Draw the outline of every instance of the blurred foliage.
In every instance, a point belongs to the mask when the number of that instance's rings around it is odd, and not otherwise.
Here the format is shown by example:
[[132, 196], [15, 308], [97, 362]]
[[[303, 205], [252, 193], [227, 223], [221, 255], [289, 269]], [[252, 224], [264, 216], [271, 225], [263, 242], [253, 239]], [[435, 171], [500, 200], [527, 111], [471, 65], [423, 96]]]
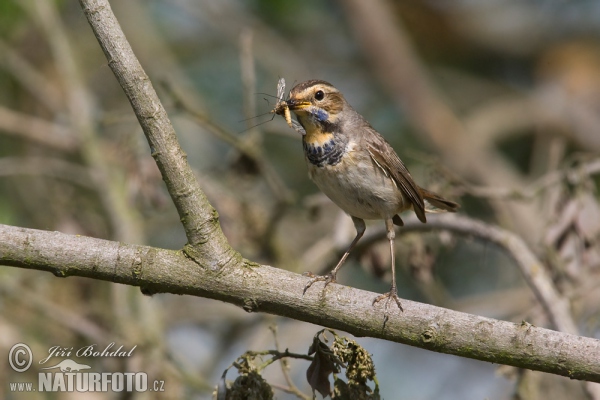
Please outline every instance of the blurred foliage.
[[[329, 80], [392, 144], [420, 184], [462, 203], [461, 211], [521, 234], [543, 259], [561, 292], [569, 299], [582, 334], [600, 338], [600, 221], [598, 156], [600, 152], [600, 7], [599, 1], [419, 0], [383, 2], [393, 23], [390, 32], [408, 41], [414, 52], [361, 41], [360, 20], [352, 12], [351, 1], [128, 0], [111, 2], [116, 16], [169, 113], [183, 147], [234, 248], [252, 260], [299, 272], [328, 270], [354, 234], [351, 221], [319, 193], [306, 176], [300, 137], [279, 118], [270, 121], [278, 77], [285, 77], [289, 85], [312, 78]], [[0, 223], [177, 249], [184, 245], [186, 238], [133, 113], [76, 1], [4, 0], [0, 2]], [[203, 299], [161, 295], [146, 298], [133, 288], [76, 278], [63, 280], [38, 272], [5, 268], [0, 270], [0, 348], [4, 355], [15, 342], [29, 343], [39, 360], [55, 345], [77, 348], [93, 343], [138, 346], [131, 360], [86, 359], [95, 371], [143, 370], [153, 379], [165, 379], [167, 392], [154, 394], [156, 398], [208, 398], [227, 362], [249, 348], [268, 348], [264, 325], [274, 317], [248, 314], [229, 305]], [[495, 246], [477, 240], [435, 232], [404, 236], [397, 244], [400, 296], [492, 317], [548, 325], [548, 320], [510, 259]], [[519, 372], [495, 375], [494, 366], [362, 339], [377, 364], [381, 396], [389, 399], [402, 392], [407, 398], [511, 398], [530, 376]], [[448, 146], [436, 146], [433, 134], [422, 128], [439, 117], [432, 108], [415, 105], [422, 89], [418, 75], [383, 77], [376, 54], [398, 54], [416, 65], [437, 99], [461, 125], [462, 136], [447, 126]], [[356, 252], [340, 274], [341, 283], [381, 292], [389, 288], [389, 254], [385, 239]], [[284, 340], [300, 352], [312, 341], [314, 326], [278, 318]], [[583, 396], [580, 382], [541, 375], [535, 389], [550, 400], [553, 393], [572, 393], [571, 399]], [[6, 398], [25, 398], [7, 391], [9, 381], [35, 381], [37, 370], [19, 375], [0, 365], [0, 387]], [[299, 367], [289, 371], [295, 382], [302, 382], [303, 371]], [[369, 30], [388, 29], [385, 20]], [[405, 92], [398, 93], [396, 80], [404, 82]], [[283, 379], [269, 371], [264, 379]], [[382, 223], [373, 223], [366, 230], [381, 228]], [[27, 398], [45, 398], [41, 392]]]

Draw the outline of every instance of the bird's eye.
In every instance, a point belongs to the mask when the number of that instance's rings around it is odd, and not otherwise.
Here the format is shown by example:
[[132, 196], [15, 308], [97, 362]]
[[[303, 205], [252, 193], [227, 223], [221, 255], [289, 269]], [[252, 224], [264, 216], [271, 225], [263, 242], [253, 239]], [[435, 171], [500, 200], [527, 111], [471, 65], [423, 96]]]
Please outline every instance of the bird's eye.
[[318, 90], [315, 94], [314, 96], [317, 101], [322, 101], [325, 95], [323, 91], [322, 90]]

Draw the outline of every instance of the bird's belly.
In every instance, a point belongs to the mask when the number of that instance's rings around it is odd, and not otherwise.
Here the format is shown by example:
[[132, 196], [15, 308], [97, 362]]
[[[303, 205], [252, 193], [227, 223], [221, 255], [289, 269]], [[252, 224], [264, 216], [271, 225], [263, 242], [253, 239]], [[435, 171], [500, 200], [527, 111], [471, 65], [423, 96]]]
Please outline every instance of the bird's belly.
[[319, 167], [308, 163], [309, 175], [322, 192], [344, 211], [352, 216], [363, 219], [380, 219], [391, 218], [396, 214], [410, 208], [410, 204], [404, 197], [392, 179], [386, 175], [370, 158], [357, 159], [350, 154], [346, 154], [340, 163], [332, 166], [328, 165]]

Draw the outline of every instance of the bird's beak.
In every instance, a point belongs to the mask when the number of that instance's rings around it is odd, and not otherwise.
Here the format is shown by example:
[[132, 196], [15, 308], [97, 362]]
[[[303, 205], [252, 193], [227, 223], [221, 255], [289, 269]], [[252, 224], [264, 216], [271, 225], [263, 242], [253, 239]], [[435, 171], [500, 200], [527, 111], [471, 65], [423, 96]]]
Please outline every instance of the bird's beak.
[[288, 99], [287, 102], [288, 108], [293, 111], [302, 110], [312, 105], [311, 104], [311, 103], [307, 101], [298, 100], [294, 99]]

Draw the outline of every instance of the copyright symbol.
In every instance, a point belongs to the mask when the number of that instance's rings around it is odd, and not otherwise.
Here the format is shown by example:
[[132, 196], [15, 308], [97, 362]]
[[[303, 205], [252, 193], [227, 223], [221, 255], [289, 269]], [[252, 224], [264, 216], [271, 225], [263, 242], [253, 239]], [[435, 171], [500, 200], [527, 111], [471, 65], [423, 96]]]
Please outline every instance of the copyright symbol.
[[31, 366], [33, 358], [32, 352], [29, 346], [22, 343], [18, 343], [13, 346], [10, 350], [9, 355], [9, 363], [13, 370], [17, 372], [23, 372], [27, 370]]

